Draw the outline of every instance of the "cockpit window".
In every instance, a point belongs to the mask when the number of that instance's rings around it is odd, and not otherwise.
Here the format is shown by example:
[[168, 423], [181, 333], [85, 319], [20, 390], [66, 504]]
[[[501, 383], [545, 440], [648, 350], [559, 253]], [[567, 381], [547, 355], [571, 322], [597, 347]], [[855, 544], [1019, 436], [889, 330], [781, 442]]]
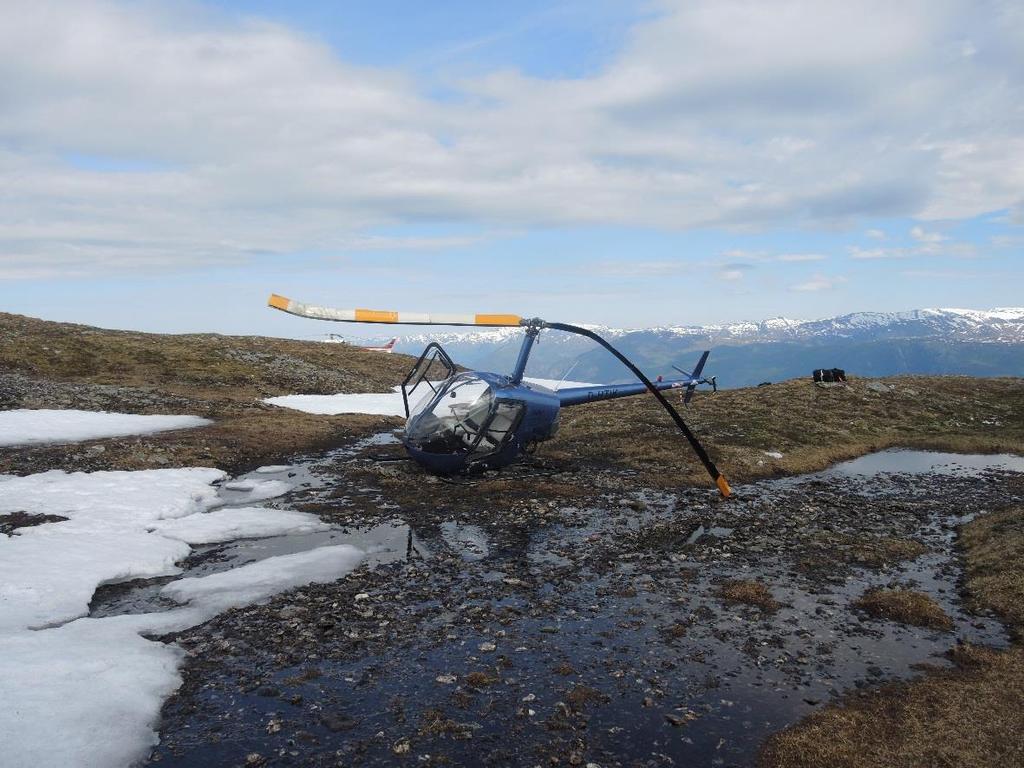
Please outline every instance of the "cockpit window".
[[447, 354], [437, 343], [432, 342], [426, 348], [402, 384], [401, 389], [407, 418], [410, 418], [428, 404], [437, 393], [440, 386], [456, 374], [456, 367]]
[[514, 401], [496, 401], [492, 387], [473, 373], [456, 375], [444, 383], [432, 397], [423, 398], [412, 410], [406, 429], [406, 439], [422, 450], [433, 453], [460, 453], [483, 457], [495, 452], [501, 448], [514, 430], [521, 415], [522, 405]]

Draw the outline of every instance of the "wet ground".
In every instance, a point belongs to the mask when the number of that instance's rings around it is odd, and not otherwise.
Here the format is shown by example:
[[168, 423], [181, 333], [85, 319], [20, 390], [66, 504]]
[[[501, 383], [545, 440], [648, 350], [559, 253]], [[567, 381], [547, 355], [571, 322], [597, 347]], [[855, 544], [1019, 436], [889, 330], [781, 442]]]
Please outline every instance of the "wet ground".
[[[315, 511], [337, 527], [329, 532], [198, 547], [186, 565], [193, 576], [324, 544], [353, 543], [369, 552], [365, 566], [338, 583], [301, 588], [264, 605], [235, 610], [172, 638], [189, 652], [182, 690], [165, 706], [160, 745], [150, 759], [163, 765], [751, 765], [766, 736], [794, 722], [844, 691], [916, 674], [922, 664], [944, 665], [944, 654], [959, 641], [1004, 646], [1008, 637], [995, 618], [966, 613], [959, 589], [962, 571], [955, 551], [956, 525], [979, 513], [1021, 503], [1024, 459], [1010, 456], [973, 457], [905, 451], [883, 451], [814, 475], [743, 485], [728, 503], [699, 488], [666, 494], [636, 486], [629, 472], [536, 465], [501, 476], [450, 484], [427, 478], [399, 458], [388, 434], [328, 455], [308, 458], [257, 479], [286, 479], [297, 488], [271, 505]], [[933, 597], [955, 622], [951, 633], [872, 619], [851, 605], [867, 588], [882, 585], [908, 586]], [[161, 609], [154, 581], [103, 588], [92, 605], [94, 615]], [[719, 595], [723, 583], [755, 579], [769, 588], [778, 608], [729, 602]]]

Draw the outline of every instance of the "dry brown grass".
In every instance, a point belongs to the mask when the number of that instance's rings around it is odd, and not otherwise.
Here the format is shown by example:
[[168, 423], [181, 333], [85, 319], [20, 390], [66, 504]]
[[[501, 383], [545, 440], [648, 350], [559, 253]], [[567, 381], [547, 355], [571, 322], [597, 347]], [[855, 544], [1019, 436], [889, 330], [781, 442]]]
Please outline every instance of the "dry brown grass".
[[[25, 473], [42, 467], [60, 469], [139, 469], [172, 466], [215, 466], [234, 472], [303, 452], [321, 450], [369, 433], [399, 426], [401, 420], [361, 415], [326, 417], [273, 407], [259, 402], [259, 398], [280, 394], [385, 391], [401, 381], [413, 361], [407, 356], [371, 354], [345, 345], [256, 337], [237, 337], [213, 335], [164, 335], [106, 330], [0, 313], [0, 371], [19, 373], [39, 380], [112, 385], [147, 394], [146, 398], [125, 397], [125, 409], [134, 412], [169, 412], [161, 397], [186, 399], [188, 412], [214, 419], [215, 423], [204, 428], [67, 446], [45, 446], [0, 450], [0, 472]], [[51, 407], [42, 395], [28, 407]], [[93, 446], [102, 453], [88, 453]]]
[[1023, 765], [1024, 759], [1024, 652], [1019, 647], [1007, 652], [964, 647], [958, 655], [959, 668], [934, 672], [915, 682], [882, 686], [863, 698], [850, 698], [843, 705], [826, 708], [769, 740], [761, 755], [761, 765], [773, 768], [920, 768], [926, 766], [968, 768]]
[[753, 580], [734, 580], [723, 583], [717, 590], [717, 595], [728, 602], [741, 603], [754, 606], [766, 611], [772, 612], [778, 609], [779, 603], [775, 600], [767, 586], [761, 582]]
[[348, 345], [248, 336], [224, 336], [216, 334], [165, 335], [101, 329], [81, 325], [51, 322], [0, 312], [0, 370], [23, 373], [32, 377], [88, 383], [133, 386], [155, 386], [164, 391], [199, 398], [221, 397], [237, 401], [296, 392], [299, 386], [306, 393], [363, 392], [381, 391], [400, 382], [412, 362], [407, 356], [369, 354]]
[[[954, 669], [930, 672], [914, 682], [887, 684], [868, 694], [848, 698], [817, 713], [770, 739], [763, 749], [760, 763], [766, 768], [917, 768], [923, 766], [970, 768], [1024, 765], [1024, 650], [1017, 645], [1004, 652], [966, 645], [958, 647], [952, 657], [957, 665]], [[983, 516], [960, 529], [967, 567], [966, 588], [973, 608], [996, 610], [1007, 622], [1019, 641], [1024, 630], [1024, 508]]]
[[967, 554], [967, 588], [970, 605], [975, 609], [986, 608], [993, 610], [1012, 628], [1018, 641], [1024, 641], [1024, 509], [1018, 508], [981, 517], [960, 528], [961, 543]]
[[853, 603], [854, 607], [864, 610], [873, 617], [890, 620], [912, 625], [948, 631], [952, 630], [954, 624], [942, 608], [927, 594], [913, 590], [876, 588], [869, 590]]
[[[853, 379], [848, 387], [821, 389], [806, 379], [783, 382], [769, 387], [722, 391], [716, 394], [700, 394], [681, 412], [719, 467], [734, 484], [763, 477], [810, 472], [873, 451], [896, 446], [967, 452], [1024, 452], [1024, 380], [1013, 378], [929, 377], [910, 376], [885, 379], [894, 390], [881, 394], [868, 389], [866, 379]], [[544, 455], [623, 465], [638, 471], [645, 482], [664, 487], [685, 484], [708, 484], [707, 475], [667, 415], [652, 398], [645, 396], [569, 408], [563, 413], [560, 435], [543, 449]], [[770, 458], [765, 451], [782, 451], [783, 459]]]

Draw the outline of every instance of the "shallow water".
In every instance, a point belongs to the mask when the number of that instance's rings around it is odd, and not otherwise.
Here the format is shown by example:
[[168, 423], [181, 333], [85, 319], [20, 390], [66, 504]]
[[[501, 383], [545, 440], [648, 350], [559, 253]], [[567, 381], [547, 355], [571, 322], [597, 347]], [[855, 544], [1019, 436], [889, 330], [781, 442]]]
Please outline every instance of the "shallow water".
[[817, 477], [858, 476], [869, 476], [885, 473], [895, 473], [916, 475], [933, 473], [977, 477], [988, 471], [1001, 471], [1024, 472], [1024, 457], [1011, 454], [963, 454], [902, 449], [891, 449], [865, 455], [855, 459], [837, 464], [821, 473], [817, 473]]
[[[393, 569], [396, 593], [384, 600], [403, 600], [401, 611], [423, 617], [402, 643], [346, 661], [317, 659], [318, 678], [295, 683], [306, 665], [278, 669], [261, 682], [298, 697], [294, 705], [240, 685], [255, 675], [254, 662], [234, 658], [175, 718], [157, 755], [162, 765], [234, 764], [251, 751], [285, 758], [329, 754], [344, 764], [393, 764], [395, 739], [414, 728], [423, 712], [442, 710], [469, 728], [473, 739], [426, 742], [430, 749], [457, 764], [477, 763], [487, 753], [498, 763], [539, 764], [551, 743], [583, 739], [586, 763], [752, 765], [763, 739], [844, 693], [883, 680], [914, 677], [922, 664], [943, 667], [947, 650], [964, 641], [1002, 647], [1009, 639], [996, 618], [968, 613], [959, 598], [962, 569], [954, 549], [956, 525], [992, 504], [1001, 472], [1024, 472], [1024, 458], [893, 450], [872, 454], [808, 476], [751, 484], [734, 504], [694, 504], [692, 496], [637, 493], [644, 509], [563, 508], [561, 522], [546, 526], [511, 527], [438, 517], [433, 525], [411, 528], [401, 516], [384, 514], [377, 524], [308, 535], [222, 544], [190, 557], [194, 574], [243, 564], [264, 557], [351, 540], [371, 552], [370, 564]], [[925, 543], [930, 551], [912, 560], [877, 568], [855, 566], [811, 578], [799, 568], [800, 551], [788, 548], [810, 524], [826, 539], [849, 535], [911, 537]], [[923, 591], [938, 602], [955, 623], [953, 632], [945, 632], [869, 618], [850, 606], [869, 587], [897, 585]], [[716, 591], [723, 579], [763, 580], [781, 605], [774, 614], [723, 602]], [[430, 571], [432, 557], [451, 553], [436, 593], [422, 599], [406, 595], [400, 568], [409, 560]], [[453, 710], [453, 687], [437, 683], [440, 675], [464, 681], [470, 673], [493, 668], [503, 658], [500, 684], [471, 694]], [[338, 457], [319, 457], [289, 469], [303, 479], [301, 498], [314, 498], [334, 481], [318, 473], [316, 465]], [[624, 544], [683, 517], [694, 524], [650, 549], [631, 549]], [[565, 715], [567, 689], [583, 686], [606, 698]], [[830, 522], [830, 505], [839, 505], [864, 527]], [[511, 619], [481, 624], [466, 618], [477, 607]], [[593, 559], [587, 553], [603, 541], [622, 542], [621, 549]], [[221, 718], [230, 719], [230, 739], [219, 740]], [[552, 672], [560, 662], [571, 666], [565, 678]], [[666, 714], [686, 720], [680, 728], [667, 724]], [[396, 700], [405, 708], [400, 722], [393, 715]], [[809, 510], [787, 521], [784, 515], [802, 507]], [[322, 716], [335, 711], [345, 727]], [[449, 592], [459, 595], [453, 605], [442, 604]], [[424, 759], [416, 745], [407, 760]], [[494, 642], [493, 655], [475, 650]], [[215, 738], [198, 738], [205, 726]], [[284, 723], [278, 733], [267, 722]]]

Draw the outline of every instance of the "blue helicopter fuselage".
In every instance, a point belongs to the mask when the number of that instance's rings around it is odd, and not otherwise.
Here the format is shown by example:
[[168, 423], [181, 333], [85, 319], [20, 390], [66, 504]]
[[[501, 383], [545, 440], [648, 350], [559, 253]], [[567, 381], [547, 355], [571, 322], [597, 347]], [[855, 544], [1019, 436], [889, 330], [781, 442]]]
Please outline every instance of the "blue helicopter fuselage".
[[[533, 329], [528, 329], [513, 372], [508, 375], [485, 372], [460, 372], [437, 344], [430, 344], [403, 385], [408, 421], [401, 441], [412, 458], [427, 469], [440, 474], [452, 474], [475, 468], [496, 468], [510, 464], [537, 443], [550, 439], [557, 433], [561, 407], [641, 394], [651, 388], [642, 383], [573, 387], [554, 390], [522, 378], [537, 332]], [[657, 390], [696, 386], [698, 378], [691, 376], [685, 379], [652, 383]], [[440, 359], [447, 374], [443, 381], [430, 381], [426, 374], [432, 363]], [[427, 391], [413, 394], [424, 383]]]

